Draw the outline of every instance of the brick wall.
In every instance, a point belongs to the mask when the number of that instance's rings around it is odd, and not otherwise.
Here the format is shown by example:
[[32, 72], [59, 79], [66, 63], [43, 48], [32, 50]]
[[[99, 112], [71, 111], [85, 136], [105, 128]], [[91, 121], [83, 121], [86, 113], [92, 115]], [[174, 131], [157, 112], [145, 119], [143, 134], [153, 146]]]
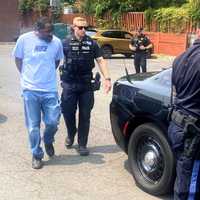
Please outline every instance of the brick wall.
[[18, 35], [20, 30], [20, 26], [18, 10], [18, 0], [0, 0], [0, 38], [0, 42], [10, 42]]

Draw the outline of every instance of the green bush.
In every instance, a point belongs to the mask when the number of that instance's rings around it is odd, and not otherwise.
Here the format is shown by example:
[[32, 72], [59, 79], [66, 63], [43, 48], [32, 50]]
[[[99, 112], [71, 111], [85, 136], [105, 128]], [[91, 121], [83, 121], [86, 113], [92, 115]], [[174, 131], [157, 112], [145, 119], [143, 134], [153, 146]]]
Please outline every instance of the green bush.
[[19, 3], [19, 11], [23, 14], [30, 13], [28, 12], [34, 11], [41, 12], [39, 13], [47, 11], [49, 6], [49, 0], [20, 0]]

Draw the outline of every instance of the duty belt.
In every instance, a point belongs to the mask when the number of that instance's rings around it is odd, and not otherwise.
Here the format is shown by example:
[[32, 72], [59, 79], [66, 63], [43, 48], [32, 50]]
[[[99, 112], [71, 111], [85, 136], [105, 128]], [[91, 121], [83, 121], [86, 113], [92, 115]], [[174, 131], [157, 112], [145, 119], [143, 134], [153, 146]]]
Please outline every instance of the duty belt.
[[173, 111], [171, 116], [171, 120], [175, 122], [178, 125], [182, 127], [183, 127], [185, 133], [189, 132], [190, 133], [197, 135], [200, 135], [200, 130], [199, 126], [200, 127], [198, 123], [199, 123], [199, 119], [191, 115], [187, 115], [179, 111]]
[[194, 123], [194, 124], [196, 123], [198, 119], [197, 118], [192, 116], [193, 115], [188, 115], [181, 113], [183, 112], [177, 111], [173, 111], [171, 117], [172, 121], [173, 121], [179, 125], [183, 127], [186, 125], [184, 124], [190, 123]]

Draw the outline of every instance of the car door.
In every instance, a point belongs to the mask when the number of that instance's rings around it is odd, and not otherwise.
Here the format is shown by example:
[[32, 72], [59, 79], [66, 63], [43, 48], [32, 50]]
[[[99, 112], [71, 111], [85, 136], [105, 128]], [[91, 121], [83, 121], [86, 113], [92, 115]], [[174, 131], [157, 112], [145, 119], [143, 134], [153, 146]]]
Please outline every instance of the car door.
[[103, 41], [104, 45], [108, 45], [112, 46], [114, 53], [128, 53], [130, 52], [129, 48], [129, 44], [132, 36], [127, 32], [115, 30], [110, 30], [102, 33], [103, 38], [104, 37]]
[[112, 47], [114, 53], [119, 53], [119, 49], [120, 49], [119, 45], [121, 44], [121, 36], [119, 31], [111, 30], [107, 31], [106, 31], [102, 33], [103, 38], [104, 37], [102, 41], [103, 44], [100, 44], [102, 45], [100, 46], [105, 45], [113, 46]]
[[133, 36], [129, 33], [125, 31], [121, 31], [121, 32], [120, 36], [121, 34], [119, 49], [120, 47], [119, 51], [122, 53], [131, 53], [131, 50], [129, 49], [129, 45], [131, 41], [132, 37]]

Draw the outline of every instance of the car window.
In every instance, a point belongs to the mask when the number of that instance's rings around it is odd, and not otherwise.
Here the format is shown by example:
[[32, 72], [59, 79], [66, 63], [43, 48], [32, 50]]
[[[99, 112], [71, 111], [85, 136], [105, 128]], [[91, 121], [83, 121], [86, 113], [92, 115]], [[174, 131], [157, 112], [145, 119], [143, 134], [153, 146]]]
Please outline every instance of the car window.
[[102, 35], [102, 36], [112, 38], [122, 38], [123, 37], [120, 31], [105, 31], [107, 32], [103, 32]]
[[122, 34], [124, 39], [132, 39], [133, 36], [130, 34], [126, 32], [123, 32]]
[[87, 32], [86, 30], [86, 35], [87, 35], [91, 37], [95, 35], [96, 33], [96, 31], [91, 30], [93, 31], [89, 30]]
[[166, 86], [171, 86], [171, 72], [172, 72], [171, 68], [166, 70], [165, 70], [154, 76], [150, 78], [148, 78], [156, 82], [161, 85]]

